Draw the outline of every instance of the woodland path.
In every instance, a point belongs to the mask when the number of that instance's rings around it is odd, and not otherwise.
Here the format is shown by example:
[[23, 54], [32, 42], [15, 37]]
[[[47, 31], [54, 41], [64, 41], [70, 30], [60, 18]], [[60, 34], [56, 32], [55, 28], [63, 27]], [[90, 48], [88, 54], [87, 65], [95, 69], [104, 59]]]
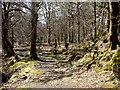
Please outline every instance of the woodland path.
[[[95, 71], [91, 69], [91, 70], [83, 72], [82, 70], [77, 71], [79, 72], [74, 72], [74, 74], [69, 76], [69, 75], [65, 77], [59, 77], [59, 74], [58, 77], [51, 76], [51, 80], [50, 77], [46, 83], [42, 83], [45, 81], [41, 82], [43, 81], [39, 81], [40, 78], [33, 82], [29, 83], [25, 83], [22, 85], [24, 85], [31, 88], [97, 88], [104, 87], [104, 84], [109, 83], [107, 84], [112, 83], [108, 81], [107, 83], [105, 79], [109, 77], [110, 76], [106, 76], [106, 74], [101, 75], [103, 74], [102, 73], [100, 74], [99, 72], [99, 74], [95, 72]], [[109, 72], [105, 72], [109, 74], [111, 73]], [[82, 72], [84, 73], [81, 73]]]
[[[97, 73], [94, 68], [92, 68], [87, 71], [85, 67], [81, 68], [82, 67], [77, 67], [73, 66], [71, 67], [69, 63], [59, 63], [53, 62], [59, 60], [66, 61], [64, 58], [66, 56], [56, 55], [58, 56], [53, 55], [49, 55], [49, 50], [43, 50], [45, 51], [43, 55], [42, 53], [40, 57], [41, 60], [52, 61], [52, 62], [46, 62], [37, 61], [36, 60], [37, 64], [31, 67], [35, 69], [33, 70], [40, 70], [41, 72], [41, 74], [30, 75], [25, 79], [19, 80], [12, 82], [14, 81], [8, 81], [8, 87], [15, 88], [23, 87], [30, 88], [95, 88], [106, 87], [105, 85], [111, 84], [114, 82], [109, 81], [109, 78], [112, 73], [112, 71], [106, 71]], [[46, 55], [45, 53], [46, 51]], [[29, 73], [28, 71], [27, 73]]]

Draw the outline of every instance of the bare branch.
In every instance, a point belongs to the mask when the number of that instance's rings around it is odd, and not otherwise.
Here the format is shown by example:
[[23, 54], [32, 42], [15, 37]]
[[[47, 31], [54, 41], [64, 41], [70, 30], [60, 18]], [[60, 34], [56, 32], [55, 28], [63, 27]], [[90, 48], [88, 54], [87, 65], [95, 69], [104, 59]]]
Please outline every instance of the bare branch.
[[15, 5], [25, 8], [31, 11], [31, 9], [32, 8], [28, 7], [28, 5], [26, 5], [23, 1], [22, 3], [18, 3], [14, 2]]
[[27, 13], [22, 10], [18, 8], [14, 8], [16, 9], [11, 9], [7, 10], [7, 14], [8, 13], [12, 11], [20, 11], [26, 14]]
[[39, 6], [37, 10], [38, 12], [41, 7], [43, 3], [42, 1], [41, 3], [40, 1]]

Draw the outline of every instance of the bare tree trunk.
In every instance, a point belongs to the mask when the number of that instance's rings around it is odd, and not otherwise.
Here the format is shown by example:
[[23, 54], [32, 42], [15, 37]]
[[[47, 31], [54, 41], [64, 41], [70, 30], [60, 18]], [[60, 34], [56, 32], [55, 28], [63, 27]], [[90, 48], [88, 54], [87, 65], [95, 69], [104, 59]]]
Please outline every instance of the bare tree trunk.
[[[105, 17], [104, 19], [105, 15], [104, 17], [105, 13], [103, 9], [102, 11], [102, 15], [101, 22], [101, 30], [99, 30], [99, 36], [101, 36], [104, 30], [105, 20], [104, 22]], [[102, 7], [106, 8], [105, 7], [105, 4], [102, 2], [101, 1]]]
[[65, 27], [64, 37], [65, 47], [67, 51], [68, 48], [68, 36], [67, 23], [67, 19], [65, 22], [66, 29]]
[[96, 2], [94, 2], [94, 38], [95, 40], [97, 35], [96, 22]]
[[113, 50], [117, 49], [117, 43], [120, 47], [120, 43], [118, 39], [118, 23], [119, 9], [119, 3], [117, 2], [111, 2], [112, 8], [112, 19], [111, 17], [112, 22], [112, 26], [111, 33], [110, 40], [112, 43], [111, 50]]
[[71, 42], [74, 43], [74, 27], [73, 29], [74, 25], [74, 17], [72, 15], [72, 25], [71, 23], [72, 27], [72, 33], [71, 31], [72, 35], [71, 38]]
[[49, 8], [48, 15], [48, 42], [50, 46], [51, 43], [51, 30], [50, 17], [50, 5], [49, 7], [48, 10]]
[[108, 5], [108, 19], [107, 23], [108, 25], [107, 26], [109, 34], [111, 34], [112, 23], [111, 18], [112, 11], [111, 2], [109, 0]]
[[31, 38], [31, 51], [30, 49], [31, 58], [33, 58], [35, 60], [39, 60], [38, 56], [37, 58], [36, 47], [36, 35], [37, 37], [36, 33], [37, 27], [37, 22], [38, 16], [36, 8], [36, 2], [32, 2], [32, 7], [31, 16], [32, 14], [31, 21], [31, 26], [32, 24], [31, 31], [32, 29]]
[[80, 2], [78, 2], [77, 5], [78, 18], [78, 24], [77, 22], [78, 26], [78, 38], [77, 36], [78, 40], [78, 43], [80, 43], [80, 13], [79, 8]]
[[4, 6], [3, 4], [4, 9], [2, 13], [2, 47], [5, 53], [6, 53], [6, 57], [10, 57], [15, 55], [15, 53], [10, 42], [8, 40], [8, 33], [9, 19], [9, 11], [8, 13], [6, 9], [7, 5], [6, 7], [7, 3], [4, 2]]
[[14, 33], [13, 28], [11, 32], [12, 32], [12, 38], [11, 36], [12, 41], [11, 39], [13, 49], [14, 47]]
[[68, 25], [69, 37], [69, 42], [71, 42], [71, 28], [70, 30], [71, 24], [71, 19], [69, 17], [68, 21]]
[[64, 37], [63, 33], [63, 29], [61, 29], [61, 42], [65, 41], [64, 40], [63, 37]]

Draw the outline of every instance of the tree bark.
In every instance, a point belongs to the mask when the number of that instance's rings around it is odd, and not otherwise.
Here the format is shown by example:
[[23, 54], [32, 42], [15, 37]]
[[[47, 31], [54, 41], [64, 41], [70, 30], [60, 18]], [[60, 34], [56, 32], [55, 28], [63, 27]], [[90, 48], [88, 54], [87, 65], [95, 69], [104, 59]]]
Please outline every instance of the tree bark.
[[96, 2], [94, 2], [94, 38], [95, 40], [97, 35], [96, 22]]
[[32, 2], [32, 7], [31, 16], [32, 14], [31, 21], [31, 27], [32, 25], [31, 30], [32, 30], [31, 33], [32, 31], [31, 36], [31, 51], [30, 49], [31, 58], [33, 58], [35, 60], [39, 60], [39, 59], [36, 52], [36, 39], [37, 35], [36, 34], [37, 26], [37, 22], [38, 16], [36, 6], [36, 2]]
[[51, 17], [50, 13], [50, 9], [51, 9], [49, 5], [48, 10], [49, 8], [48, 15], [48, 42], [50, 46], [51, 42], [51, 30], [50, 17]]
[[111, 33], [110, 40], [112, 44], [111, 46], [111, 50], [113, 50], [117, 49], [117, 43], [120, 47], [120, 43], [118, 39], [118, 24], [119, 10], [119, 3], [117, 2], [111, 2], [112, 8], [112, 16], [111, 20], [112, 22], [112, 26]]
[[9, 23], [9, 12], [7, 12], [6, 6], [7, 8], [7, 3], [4, 2], [3, 6], [4, 8], [2, 14], [2, 48], [6, 54], [5, 58], [6, 57], [16, 56], [14, 55], [16, 55], [11, 44], [8, 39], [8, 31], [9, 27], [8, 29]]
[[77, 36], [78, 40], [78, 43], [80, 43], [80, 12], [79, 8], [80, 2], [78, 2], [77, 5], [78, 18], [78, 24], [77, 22], [78, 26], [78, 38]]

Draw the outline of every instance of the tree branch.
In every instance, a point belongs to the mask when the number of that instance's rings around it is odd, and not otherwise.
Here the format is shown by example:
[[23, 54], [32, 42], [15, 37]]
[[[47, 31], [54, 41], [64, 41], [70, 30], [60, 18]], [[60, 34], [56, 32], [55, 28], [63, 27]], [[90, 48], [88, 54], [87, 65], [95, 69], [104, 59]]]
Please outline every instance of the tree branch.
[[41, 7], [43, 3], [44, 2], [41, 2], [37, 10], [38, 12]]
[[12, 11], [20, 11], [26, 14], [27, 13], [22, 10], [18, 8], [14, 8], [16, 9], [11, 9], [7, 10], [7, 14], [8, 13]]
[[20, 3], [18, 3], [14, 2], [15, 5], [25, 8], [31, 11], [31, 7], [30, 9], [24, 2]]

